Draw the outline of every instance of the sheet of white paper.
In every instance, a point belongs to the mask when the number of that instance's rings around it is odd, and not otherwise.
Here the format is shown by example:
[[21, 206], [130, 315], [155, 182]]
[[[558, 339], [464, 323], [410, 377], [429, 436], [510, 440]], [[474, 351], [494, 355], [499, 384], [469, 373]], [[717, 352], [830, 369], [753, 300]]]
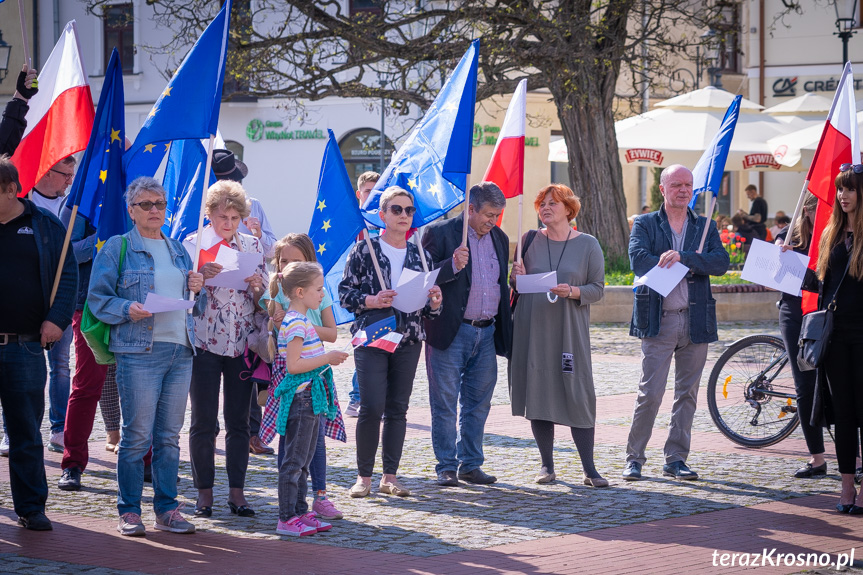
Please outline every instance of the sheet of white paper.
[[[201, 244], [200, 248], [206, 251], [222, 240], [210, 226], [203, 228], [201, 236]], [[190, 236], [183, 241], [183, 245], [192, 258], [194, 259], [194, 252], [196, 244], [196, 238]]]
[[241, 252], [222, 246], [219, 251], [215, 261], [226, 268], [216, 276], [206, 281], [204, 285], [215, 287], [224, 287], [239, 290], [246, 290], [248, 286], [244, 279], [253, 275], [257, 267], [262, 261], [262, 254]]
[[679, 262], [675, 262], [672, 266], [666, 268], [654, 267], [645, 274], [634, 281], [635, 285], [646, 285], [661, 294], [665, 298], [672, 291], [685, 276], [690, 269]]
[[801, 287], [808, 265], [808, 256], [789, 250], [783, 253], [779, 246], [756, 239], [752, 243], [741, 275], [742, 279], [796, 296], [801, 295]]
[[395, 288], [397, 295], [393, 299], [393, 307], [403, 312], [408, 313], [414, 312], [421, 309], [426, 305], [428, 298], [428, 292], [434, 284], [439, 273], [440, 269], [433, 270], [427, 273], [407, 269], [403, 269], [398, 284]]
[[544, 273], [530, 274], [516, 276], [516, 288], [519, 294], [536, 293], [544, 293], [549, 291], [558, 284], [557, 275], [557, 271], [552, 271]]
[[151, 313], [156, 313], [172, 311], [187, 310], [194, 307], [195, 302], [189, 300], [169, 298], [158, 294], [154, 292], [149, 292], [143, 304], [143, 309]]

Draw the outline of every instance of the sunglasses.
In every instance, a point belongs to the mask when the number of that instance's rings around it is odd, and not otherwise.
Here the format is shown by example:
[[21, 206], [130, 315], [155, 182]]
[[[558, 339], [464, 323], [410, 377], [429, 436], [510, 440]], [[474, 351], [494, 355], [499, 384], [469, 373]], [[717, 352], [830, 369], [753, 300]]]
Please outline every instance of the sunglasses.
[[154, 202], [150, 201], [145, 201], [131, 204], [132, 206], [136, 206], [140, 207], [143, 211], [150, 211], [154, 206], [160, 211], [165, 210], [167, 205], [167, 201], [162, 200]]
[[403, 211], [409, 217], [414, 215], [416, 211], [416, 207], [412, 206], [403, 207], [399, 205], [394, 205], [387, 208], [388, 211], [397, 216], [401, 215]]
[[853, 169], [854, 174], [859, 174], [863, 173], [863, 163], [859, 164], [843, 163], [840, 167], [840, 172], [844, 172]]

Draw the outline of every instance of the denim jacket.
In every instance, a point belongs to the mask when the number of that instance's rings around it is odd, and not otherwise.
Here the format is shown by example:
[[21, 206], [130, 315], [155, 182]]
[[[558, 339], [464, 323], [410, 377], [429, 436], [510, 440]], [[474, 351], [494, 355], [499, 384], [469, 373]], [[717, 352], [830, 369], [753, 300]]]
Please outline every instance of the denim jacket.
[[[89, 288], [88, 302], [91, 310], [97, 319], [115, 327], [110, 332], [109, 350], [113, 352], [134, 353], [150, 352], [153, 344], [154, 317], [149, 317], [133, 323], [129, 314], [129, 307], [135, 302], [143, 303], [148, 292], [153, 289], [154, 279], [153, 258], [146, 249], [136, 226], [124, 236], [115, 236], [109, 239], [94, 259]], [[178, 241], [165, 237], [174, 265], [186, 275], [192, 267], [192, 261], [185, 249]], [[195, 299], [194, 315], [201, 315], [206, 303], [206, 294], [202, 292]], [[124, 262], [118, 278], [118, 268], [122, 237], [127, 237], [127, 248]], [[186, 324], [189, 341], [194, 343], [194, 326], [192, 314], [188, 314]], [[183, 297], [188, 299], [190, 292], [184, 284]]]
[[[681, 263], [691, 269], [683, 280], [688, 282], [689, 303], [690, 339], [693, 343], [710, 343], [718, 340], [715, 305], [715, 301], [711, 293], [709, 275], [723, 275], [729, 267], [729, 256], [723, 246], [716, 227], [711, 223], [702, 253], [696, 254], [707, 219], [697, 215], [690, 209], [688, 213], [688, 222], [683, 248], [680, 252]], [[639, 216], [634, 222], [630, 237], [629, 252], [631, 267], [636, 276], [641, 276], [657, 265], [661, 254], [672, 249], [672, 231], [663, 205], [659, 211]], [[640, 338], [655, 337], [659, 332], [662, 315], [662, 303], [664, 298], [657, 292], [643, 285], [636, 287], [630, 335]]]

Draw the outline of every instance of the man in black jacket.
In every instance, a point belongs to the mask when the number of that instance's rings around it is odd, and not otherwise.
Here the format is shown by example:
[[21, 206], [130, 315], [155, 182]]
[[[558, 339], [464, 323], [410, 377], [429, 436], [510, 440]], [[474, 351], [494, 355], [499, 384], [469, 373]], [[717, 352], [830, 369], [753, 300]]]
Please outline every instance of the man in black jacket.
[[[432, 443], [438, 463], [436, 469], [439, 486], [459, 486], [458, 479], [477, 484], [492, 484], [496, 478], [483, 472], [483, 434], [497, 377], [497, 355], [510, 357], [512, 337], [512, 320], [507, 279], [510, 241], [496, 223], [506, 204], [505, 197], [498, 186], [488, 181], [471, 187], [468, 211], [468, 246], [461, 246], [465, 218], [460, 217], [432, 224], [426, 232], [422, 243], [441, 271], [438, 279], [443, 295], [443, 312], [435, 321], [426, 321], [426, 360], [432, 421]], [[457, 406], [462, 409], [457, 425]]]
[[25, 65], [17, 80], [16, 91], [11, 101], [7, 104], [0, 123], [0, 155], [12, 155], [19, 144], [26, 127], [25, 117], [29, 109], [27, 103], [38, 91], [36, 85], [37, 71], [29, 68]]

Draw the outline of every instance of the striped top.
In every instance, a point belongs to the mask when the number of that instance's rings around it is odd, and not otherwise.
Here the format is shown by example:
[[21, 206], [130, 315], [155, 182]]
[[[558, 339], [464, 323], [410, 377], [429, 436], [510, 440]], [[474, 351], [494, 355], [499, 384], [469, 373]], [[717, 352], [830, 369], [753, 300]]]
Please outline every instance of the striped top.
[[286, 356], [288, 343], [295, 338], [303, 338], [303, 347], [299, 358], [304, 359], [316, 357], [325, 353], [324, 347], [316, 332], [312, 323], [307, 317], [295, 311], [289, 310], [286, 314], [280, 327], [277, 342], [277, 348], [278, 352], [273, 363], [273, 382], [280, 382], [287, 373], [287, 367]]

